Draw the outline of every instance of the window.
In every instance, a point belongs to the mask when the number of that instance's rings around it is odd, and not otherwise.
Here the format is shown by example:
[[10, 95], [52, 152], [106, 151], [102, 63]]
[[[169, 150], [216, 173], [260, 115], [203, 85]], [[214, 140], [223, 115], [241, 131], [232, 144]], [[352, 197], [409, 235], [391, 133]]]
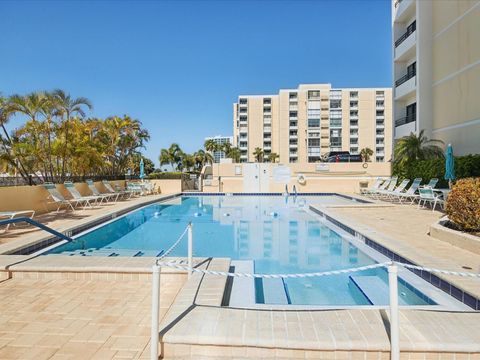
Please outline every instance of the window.
[[291, 92], [290, 94], [289, 92], [289, 99], [297, 99], [297, 93], [295, 93]]
[[320, 126], [320, 119], [308, 119], [308, 127], [311, 128], [319, 128]]
[[320, 145], [320, 139], [308, 139], [308, 146], [311, 147], [319, 147]]
[[245, 98], [241, 98], [239, 101], [240, 104], [247, 104], [247, 99]]
[[298, 113], [297, 111], [290, 111], [289, 113], [289, 117], [297, 117]]
[[239, 112], [240, 110], [240, 113], [247, 113], [247, 108], [240, 108]]
[[309, 91], [308, 92], [308, 99], [319, 99], [320, 97], [320, 91], [318, 90], [311, 90]]
[[335, 100], [330, 100], [330, 108], [333, 109], [337, 109], [341, 108], [341, 100], [337, 99]]
[[271, 106], [264, 106], [263, 111], [266, 112], [271, 112]]
[[354, 99], [357, 98], [358, 98], [358, 91], [351, 91], [350, 94], [350, 98]]
[[263, 100], [263, 104], [271, 104], [271, 99], [269, 98], [264, 98]]
[[311, 118], [315, 118], [320, 117], [320, 113], [321, 113], [320, 109], [308, 109], [307, 112], [308, 117]]
[[357, 106], [358, 108], [358, 101], [350, 101], [350, 107], [356, 108]]
[[384, 110], [376, 110], [376, 116], [384, 116]]
[[241, 115], [239, 118], [240, 121], [242, 121], [246, 122], [247, 120], [247, 116]]
[[297, 125], [297, 121], [290, 121], [289, 124], [290, 127], [296, 127]]
[[290, 145], [296, 145], [298, 144], [298, 140], [296, 139], [290, 139], [289, 144]]
[[290, 130], [289, 133], [290, 136], [297, 136], [297, 130]]
[[356, 110], [352, 110], [354, 111], [350, 111], [350, 117], [358, 117], [358, 111]]
[[318, 137], [316, 138], [320, 137], [320, 133], [318, 132], [309, 132], [308, 135], [309, 138], [314, 138]]

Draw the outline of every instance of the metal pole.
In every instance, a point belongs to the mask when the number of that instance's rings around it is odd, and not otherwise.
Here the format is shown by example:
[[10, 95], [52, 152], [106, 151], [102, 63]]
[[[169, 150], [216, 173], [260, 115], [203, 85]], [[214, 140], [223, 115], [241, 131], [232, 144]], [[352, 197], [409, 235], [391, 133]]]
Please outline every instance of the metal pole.
[[[193, 226], [191, 222], [190, 222], [188, 226], [188, 267], [191, 268], [193, 267], [193, 261], [192, 257], [193, 253], [193, 234], [192, 230]], [[192, 273], [190, 270], [188, 273], [188, 274], [189, 279]]]
[[390, 331], [391, 353], [391, 360], [400, 360], [399, 337], [399, 318], [398, 295], [398, 278], [397, 280], [398, 267], [393, 263], [388, 266], [389, 289], [390, 311]]
[[160, 266], [156, 264], [152, 268], [152, 303], [151, 316], [152, 314], [151, 323], [151, 353], [150, 360], [158, 360], [159, 356], [159, 320], [160, 298]]

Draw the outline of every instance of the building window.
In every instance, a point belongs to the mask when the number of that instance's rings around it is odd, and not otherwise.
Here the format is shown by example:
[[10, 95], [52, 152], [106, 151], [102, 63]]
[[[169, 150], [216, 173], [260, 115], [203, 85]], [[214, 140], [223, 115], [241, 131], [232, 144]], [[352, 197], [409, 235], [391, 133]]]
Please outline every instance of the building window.
[[358, 98], [358, 91], [351, 91], [350, 93], [350, 97], [351, 99], [355, 99]]
[[297, 93], [295, 93], [291, 92], [290, 94], [289, 92], [289, 99], [297, 99]]
[[289, 117], [292, 118], [296, 118], [298, 116], [298, 112], [296, 111], [290, 111], [289, 113]]
[[263, 100], [263, 104], [266, 105], [267, 104], [271, 104], [271, 99], [269, 98], [264, 98]]
[[240, 104], [247, 104], [247, 99], [245, 98], [241, 98], [239, 101]]
[[320, 126], [320, 119], [308, 119], [308, 127], [311, 128], [319, 128]]
[[330, 108], [333, 109], [340, 109], [341, 107], [341, 99], [336, 99], [334, 100], [330, 100]]

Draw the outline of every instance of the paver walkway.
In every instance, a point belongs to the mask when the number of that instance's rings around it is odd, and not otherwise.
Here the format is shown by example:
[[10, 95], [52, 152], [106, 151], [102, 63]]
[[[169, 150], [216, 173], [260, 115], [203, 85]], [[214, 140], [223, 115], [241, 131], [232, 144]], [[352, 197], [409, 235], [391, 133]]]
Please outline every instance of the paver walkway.
[[[151, 289], [150, 282], [134, 281], [89, 281], [67, 280], [31, 280], [14, 278], [0, 283], [0, 360], [17, 359], [80, 359], [149, 359]], [[163, 276], [162, 281], [161, 306], [161, 317], [163, 316], [183, 284], [178, 278]]]

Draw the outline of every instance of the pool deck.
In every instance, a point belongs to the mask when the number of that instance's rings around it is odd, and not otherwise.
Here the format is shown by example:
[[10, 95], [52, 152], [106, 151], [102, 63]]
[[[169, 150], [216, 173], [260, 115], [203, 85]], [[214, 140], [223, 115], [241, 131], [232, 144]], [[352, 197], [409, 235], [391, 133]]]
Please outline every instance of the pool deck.
[[[432, 211], [428, 209], [418, 209], [416, 205], [396, 205], [387, 209], [365, 206], [356, 208], [339, 206], [320, 210], [333, 217], [337, 220], [412, 262], [425, 267], [455, 271], [480, 273], [480, 255], [435, 238], [429, 235], [429, 226], [439, 220], [444, 214], [438, 211]], [[475, 297], [480, 299], [480, 278], [475, 278], [436, 274], [436, 275]]]
[[[151, 268], [154, 258], [110, 258], [54, 256], [33, 258], [28, 255], [0, 255], [0, 298], [0, 359], [148, 359], [149, 355]], [[161, 285], [161, 348], [166, 359], [389, 359], [388, 310], [377, 308], [358, 308], [331, 310], [316, 310], [240, 309], [221, 306], [226, 281], [223, 277], [195, 274], [188, 279], [184, 272], [162, 268]], [[477, 272], [480, 268], [480, 256], [427, 236], [429, 226], [443, 214], [408, 206], [360, 204], [356, 206], [332, 206], [321, 209], [409, 259], [422, 265], [462, 271], [465, 264]], [[456, 312], [404, 309], [400, 309], [400, 339], [401, 359], [459, 359], [480, 360], [480, 312]], [[66, 231], [120, 211], [164, 198], [160, 195], [144, 197], [52, 218], [47, 215], [37, 217], [59, 231]], [[0, 236], [0, 253], [44, 239], [45, 232], [29, 229], [15, 228], [5, 236]], [[196, 259], [199, 267], [228, 272], [230, 259]], [[466, 279], [447, 276], [450, 281], [474, 294], [480, 294], [479, 279]]]

